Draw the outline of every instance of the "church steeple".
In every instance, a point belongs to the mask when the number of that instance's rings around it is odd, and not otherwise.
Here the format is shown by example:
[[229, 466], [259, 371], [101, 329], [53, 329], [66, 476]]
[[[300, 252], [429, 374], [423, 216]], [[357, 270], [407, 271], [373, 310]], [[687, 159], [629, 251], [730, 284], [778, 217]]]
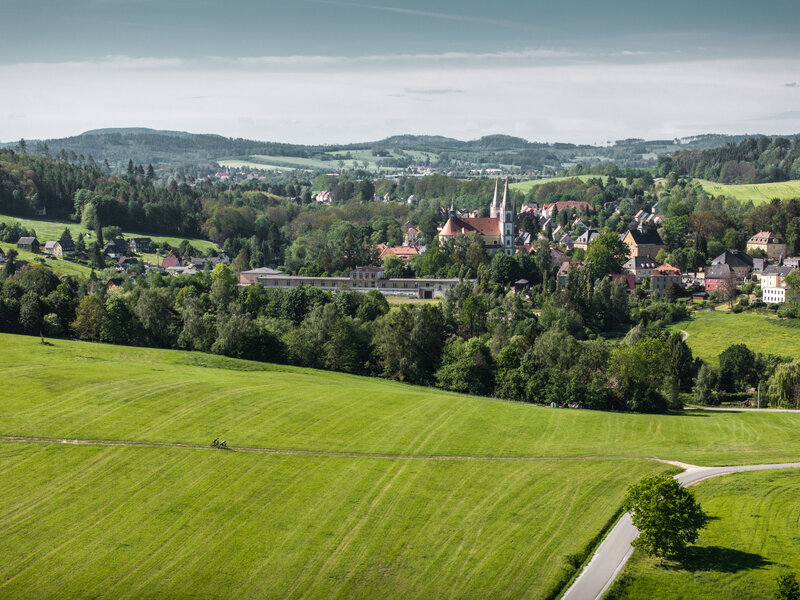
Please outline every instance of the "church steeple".
[[496, 178], [496, 182], [493, 199], [492, 203], [490, 207], [490, 218], [498, 218], [499, 214], [498, 215], [499, 207], [498, 199], [499, 187], [499, 178], [500, 177]]
[[514, 216], [512, 208], [509, 204], [508, 195], [508, 179], [506, 179], [504, 189], [502, 204], [498, 212], [497, 216], [499, 220], [500, 240], [501, 246], [505, 253], [512, 256], [514, 251], [513, 243], [515, 231], [514, 224]]

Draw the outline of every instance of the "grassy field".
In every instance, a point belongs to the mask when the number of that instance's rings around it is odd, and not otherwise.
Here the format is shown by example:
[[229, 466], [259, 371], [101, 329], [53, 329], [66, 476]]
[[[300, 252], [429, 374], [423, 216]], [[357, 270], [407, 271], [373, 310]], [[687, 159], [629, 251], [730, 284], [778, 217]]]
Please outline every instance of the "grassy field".
[[707, 193], [716, 196], [723, 195], [743, 201], [751, 201], [756, 205], [769, 201], [775, 198], [785, 199], [800, 198], [800, 180], [794, 180], [783, 182], [742, 185], [728, 185], [701, 179], [692, 179], [694, 183], [700, 184]]
[[556, 177], [533, 180], [511, 183], [509, 187], [520, 192], [527, 193], [531, 188], [548, 183], [561, 181], [565, 181], [573, 179], [578, 179], [584, 182], [594, 178], [601, 178], [605, 183], [608, 179], [608, 176], [591, 175], [579, 175], [581, 176], [560, 177]]
[[0, 482], [13, 485], [14, 493], [0, 497], [0, 530], [3, 534], [4, 558], [0, 566], [0, 596], [11, 598], [212, 598], [327, 597], [394, 598], [533, 597], [544, 595], [560, 575], [563, 555], [577, 552], [611, 517], [629, 479], [659, 469], [653, 464], [629, 461], [588, 465], [576, 462], [506, 463], [438, 461], [392, 461], [364, 458], [275, 456], [153, 448], [107, 448], [5, 443], [0, 448]]
[[[338, 172], [340, 161], [347, 169], [362, 168], [364, 162], [368, 162], [367, 169], [371, 171], [396, 171], [396, 168], [379, 166], [377, 161], [387, 158], [400, 158], [400, 154], [392, 152], [386, 157], [374, 157], [370, 149], [361, 151], [338, 151], [325, 153], [331, 156], [334, 160], [326, 161], [317, 159], [286, 156], [253, 155], [245, 159], [227, 159], [217, 161], [221, 166], [231, 168], [247, 168], [273, 170], [299, 169], [304, 170], [321, 170], [329, 172]], [[421, 163], [430, 158], [433, 164], [438, 160], [438, 156], [434, 153], [418, 151], [409, 151], [405, 153]], [[343, 158], [349, 153], [351, 158]]]
[[[26, 228], [35, 230], [37, 237], [42, 247], [47, 240], [57, 240], [66, 227], [70, 229], [74, 240], [80, 234], [84, 234], [88, 232], [80, 223], [56, 220], [36, 219], [31, 219], [5, 215], [0, 214], [0, 222], [8, 223], [18, 222]], [[140, 236], [149, 237], [154, 241], [160, 243], [166, 242], [176, 248], [184, 238], [172, 236], [162, 236], [139, 232], [124, 232], [123, 235], [127, 238]], [[194, 247], [202, 251], [216, 246], [211, 241], [191, 237], [189, 240]]]
[[775, 597], [777, 576], [789, 568], [800, 574], [800, 474], [795, 471], [774, 471], [733, 474], [709, 480], [693, 488], [703, 508], [714, 519], [702, 533], [685, 561], [660, 569], [658, 561], [649, 558], [639, 551], [634, 552], [619, 581], [606, 597], [618, 599], [658, 598], [663, 600], [689, 598], [698, 600], [731, 598], [768, 600]]
[[791, 322], [781, 320], [775, 317], [753, 313], [707, 312], [696, 312], [690, 321], [683, 321], [673, 326], [674, 330], [684, 330], [690, 334], [687, 343], [695, 355], [709, 362], [716, 364], [720, 353], [732, 344], [743, 343], [755, 352], [762, 352], [800, 358], [800, 328], [791, 326]]
[[[655, 456], [704, 464], [786, 461], [800, 452], [800, 415], [696, 412], [685, 415], [635, 415], [543, 408], [328, 372], [248, 362], [203, 354], [55, 340], [45, 347], [34, 337], [0, 335], [5, 357], [0, 402], [0, 435], [116, 441], [114, 446], [0, 441], [0, 487], [14, 492], [0, 495], [0, 526], [5, 556], [0, 563], [0, 597], [85, 598], [442, 597], [545, 597], [564, 577], [565, 556], [582, 552], [616, 513], [626, 486], [646, 474], [663, 472], [670, 467], [647, 459]], [[220, 452], [206, 446], [218, 434], [239, 452]], [[157, 447], [158, 442], [194, 444], [198, 447]]]
[[90, 275], [92, 269], [84, 265], [61, 259], [51, 260], [41, 253], [37, 254], [24, 250], [18, 249], [15, 243], [8, 243], [0, 242], [0, 246], [6, 254], [11, 248], [18, 253], [17, 260], [27, 260], [31, 264], [38, 264], [36, 260], [44, 258], [45, 264], [53, 269], [57, 273], [65, 275], [77, 275], [87, 277]]

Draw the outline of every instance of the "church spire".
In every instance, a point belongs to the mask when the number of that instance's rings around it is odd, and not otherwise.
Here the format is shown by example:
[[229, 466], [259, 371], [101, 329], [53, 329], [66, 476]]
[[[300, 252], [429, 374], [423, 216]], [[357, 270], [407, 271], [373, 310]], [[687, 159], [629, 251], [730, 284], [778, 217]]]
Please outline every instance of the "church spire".
[[494, 193], [493, 200], [490, 207], [490, 218], [498, 218], [499, 202], [499, 177], [497, 177], [495, 187]]
[[509, 209], [508, 208], [508, 178], [506, 178], [505, 182], [504, 191], [501, 210], [504, 212]]

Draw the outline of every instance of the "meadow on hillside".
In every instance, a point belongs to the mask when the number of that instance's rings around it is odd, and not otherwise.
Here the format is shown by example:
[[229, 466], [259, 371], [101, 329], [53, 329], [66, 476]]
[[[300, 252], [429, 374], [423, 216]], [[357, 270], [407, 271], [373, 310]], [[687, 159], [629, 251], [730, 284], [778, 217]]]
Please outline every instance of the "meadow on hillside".
[[[769, 461], [798, 455], [800, 415], [721, 413], [645, 415], [544, 408], [341, 374], [238, 360], [198, 353], [95, 344], [56, 339], [43, 346], [35, 337], [0, 335], [7, 356], [0, 400], [0, 485], [15, 492], [0, 497], [0, 530], [3, 534], [5, 559], [0, 567], [0, 595], [31, 598], [120, 597], [176, 598], [197, 595], [214, 598], [313, 597], [551, 597], [561, 589], [617, 513], [627, 485], [648, 474], [675, 470], [650, 457], [675, 458], [708, 464]], [[233, 452], [213, 450], [208, 443], [217, 435], [226, 439]], [[57, 444], [58, 439], [85, 440], [77, 444]]]
[[690, 321], [682, 321], [672, 326], [672, 330], [683, 330], [690, 334], [686, 341], [695, 356], [713, 364], [717, 363], [719, 354], [733, 344], [745, 344], [753, 351], [773, 354], [795, 358], [800, 358], [800, 328], [791, 321], [757, 313], [744, 312], [739, 314], [719, 311], [693, 312]]

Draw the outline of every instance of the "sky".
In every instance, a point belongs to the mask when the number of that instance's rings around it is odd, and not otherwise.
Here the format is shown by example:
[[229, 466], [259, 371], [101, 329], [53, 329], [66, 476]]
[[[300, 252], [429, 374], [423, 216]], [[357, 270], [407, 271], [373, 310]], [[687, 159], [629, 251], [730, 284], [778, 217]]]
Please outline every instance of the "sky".
[[602, 144], [624, 138], [669, 139], [707, 133], [800, 133], [800, 3], [795, 0], [676, 0], [655, 2], [650, 0], [492, 0], [285, 0], [1, 0], [0, 13], [0, 141], [63, 137], [102, 127], [146, 127], [307, 144], [367, 141], [405, 133], [472, 139], [491, 134], [515, 135], [534, 141]]

